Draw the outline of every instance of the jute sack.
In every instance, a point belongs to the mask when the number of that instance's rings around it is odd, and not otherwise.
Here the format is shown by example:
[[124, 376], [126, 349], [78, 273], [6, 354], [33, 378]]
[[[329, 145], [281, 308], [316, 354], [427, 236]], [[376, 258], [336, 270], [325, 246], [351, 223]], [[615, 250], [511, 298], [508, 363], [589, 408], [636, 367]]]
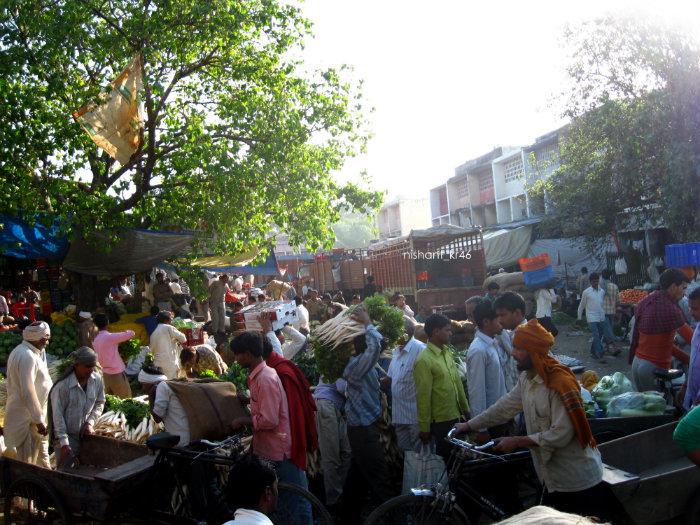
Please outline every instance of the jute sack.
[[[598, 523], [582, 516], [561, 512], [545, 506], [535, 506], [519, 514], [497, 523], [497, 525], [591, 525]], [[600, 524], [603, 525], [611, 525], [609, 524]]]
[[198, 380], [176, 380], [168, 381], [168, 384], [177, 396], [187, 415], [190, 429], [190, 439], [194, 441], [200, 439], [221, 440], [231, 435], [230, 425], [233, 419], [250, 415], [237, 397], [235, 387], [232, 383], [210, 379], [200, 379]]
[[499, 286], [501, 290], [514, 286], [525, 284], [523, 274], [522, 272], [515, 272], [511, 273], [501, 273], [485, 278], [483, 285], [483, 289], [486, 290], [491, 282], [496, 282]]

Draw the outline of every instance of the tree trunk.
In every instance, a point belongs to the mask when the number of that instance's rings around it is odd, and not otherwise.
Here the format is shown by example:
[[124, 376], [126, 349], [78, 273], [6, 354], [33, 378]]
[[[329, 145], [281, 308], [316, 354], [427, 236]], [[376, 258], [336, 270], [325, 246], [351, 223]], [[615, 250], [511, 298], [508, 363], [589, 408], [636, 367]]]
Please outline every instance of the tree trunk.
[[70, 273], [73, 286], [73, 293], [76, 305], [78, 311], [86, 311], [93, 312], [99, 307], [104, 307], [104, 302], [109, 292], [111, 285], [111, 280], [100, 280], [95, 276], [71, 272]]

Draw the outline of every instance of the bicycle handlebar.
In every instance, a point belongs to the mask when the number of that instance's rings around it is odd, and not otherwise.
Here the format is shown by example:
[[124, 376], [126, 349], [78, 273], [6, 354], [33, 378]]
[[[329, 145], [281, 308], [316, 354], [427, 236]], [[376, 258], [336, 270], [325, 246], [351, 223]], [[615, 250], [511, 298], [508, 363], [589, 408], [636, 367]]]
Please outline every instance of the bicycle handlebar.
[[456, 438], [454, 436], [456, 432], [456, 428], [452, 428], [448, 433], [446, 439], [448, 442], [465, 450], [472, 453], [486, 457], [499, 459], [505, 461], [505, 459], [497, 455], [485, 452], [485, 450], [492, 448], [496, 443], [495, 441], [491, 440], [482, 445], [477, 445], [468, 441]]

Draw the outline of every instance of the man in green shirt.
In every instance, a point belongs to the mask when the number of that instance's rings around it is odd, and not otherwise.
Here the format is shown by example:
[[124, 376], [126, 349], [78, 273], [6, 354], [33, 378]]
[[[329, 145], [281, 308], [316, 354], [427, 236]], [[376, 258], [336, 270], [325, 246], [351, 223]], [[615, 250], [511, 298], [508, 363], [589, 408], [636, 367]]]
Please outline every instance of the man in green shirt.
[[433, 438], [436, 443], [436, 452], [446, 458], [450, 455], [450, 448], [445, 441], [446, 435], [462, 415], [469, 419], [469, 406], [458, 370], [448, 346], [452, 333], [450, 320], [441, 314], [432, 314], [426, 320], [424, 329], [429, 339], [427, 347], [417, 358], [414, 366], [418, 419], [421, 441], [427, 445]]

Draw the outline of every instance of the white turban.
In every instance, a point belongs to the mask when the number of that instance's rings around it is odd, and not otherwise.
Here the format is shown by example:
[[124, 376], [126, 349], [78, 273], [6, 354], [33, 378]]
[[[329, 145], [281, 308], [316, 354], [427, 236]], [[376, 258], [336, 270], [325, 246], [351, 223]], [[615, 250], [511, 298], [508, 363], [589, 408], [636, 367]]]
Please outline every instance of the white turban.
[[50, 330], [49, 326], [46, 322], [40, 321], [32, 323], [26, 327], [23, 331], [23, 339], [30, 342], [34, 341], [38, 341], [42, 339], [48, 339], [50, 336]]

